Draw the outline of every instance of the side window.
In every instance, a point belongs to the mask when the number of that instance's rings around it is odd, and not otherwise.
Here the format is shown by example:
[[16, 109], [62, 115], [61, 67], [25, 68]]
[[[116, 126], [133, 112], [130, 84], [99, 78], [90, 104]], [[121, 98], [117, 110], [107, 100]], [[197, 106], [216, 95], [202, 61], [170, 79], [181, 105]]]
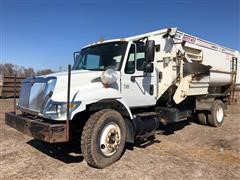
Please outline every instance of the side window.
[[137, 62], [136, 69], [139, 71], [143, 71], [144, 69], [145, 54], [144, 52], [137, 52], [136, 56], [137, 56], [136, 60], [137, 58]]
[[135, 71], [135, 46], [132, 44], [130, 48], [130, 49], [127, 61], [125, 68], [125, 73], [128, 74], [133, 74]]
[[136, 64], [136, 68], [138, 71], [142, 71], [144, 70], [145, 62], [144, 64], [145, 60], [145, 46], [143, 42], [139, 42], [138, 44], [137, 42], [137, 46], [136, 61], [137, 61]]

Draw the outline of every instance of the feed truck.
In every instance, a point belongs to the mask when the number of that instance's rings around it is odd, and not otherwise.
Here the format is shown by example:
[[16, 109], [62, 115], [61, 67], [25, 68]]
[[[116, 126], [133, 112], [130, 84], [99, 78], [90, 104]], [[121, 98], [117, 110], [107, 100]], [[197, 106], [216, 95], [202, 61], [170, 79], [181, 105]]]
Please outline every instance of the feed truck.
[[133, 143], [136, 138], [146, 138], [153, 135], [158, 128], [167, 124], [186, 120], [191, 116], [196, 115], [200, 124], [218, 127], [222, 125], [224, 120], [224, 111], [228, 101], [234, 92], [235, 87], [239, 80], [239, 52], [199, 38], [173, 28], [168, 28], [122, 39], [104, 40], [85, 46], [78, 52], [74, 52], [74, 65], [70, 66], [68, 72], [62, 72], [36, 77], [27, 77], [22, 84], [19, 99], [17, 103], [17, 109], [22, 113], [6, 113], [5, 118], [6, 124], [26, 134], [43, 141], [51, 143], [68, 142], [74, 135], [81, 143], [81, 150], [85, 160], [91, 167], [103, 168], [118, 160], [124, 151], [125, 143]]

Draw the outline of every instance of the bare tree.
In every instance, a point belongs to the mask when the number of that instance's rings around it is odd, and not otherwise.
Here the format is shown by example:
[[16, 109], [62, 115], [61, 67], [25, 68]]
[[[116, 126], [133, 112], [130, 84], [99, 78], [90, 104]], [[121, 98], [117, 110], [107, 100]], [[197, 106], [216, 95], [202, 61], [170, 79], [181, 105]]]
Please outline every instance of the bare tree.
[[53, 70], [49, 69], [45, 69], [37, 71], [36, 72], [33, 68], [29, 67], [31, 68], [25, 68], [21, 66], [15, 65], [10, 63], [6, 63], [4, 64], [0, 64], [0, 74], [7, 76], [13, 76], [15, 74], [18, 76], [28, 77], [29, 76], [36, 76], [49, 74], [54, 72]]
[[50, 69], [46, 69], [38, 71], [37, 70], [36, 75], [44, 75], [53, 73], [54, 72]]
[[34, 76], [35, 74], [34, 69], [32, 68], [25, 68], [24, 71], [24, 76], [28, 77], [29, 76]]
[[14, 69], [14, 65], [10, 63], [5, 63], [7, 64], [1, 64], [0, 68], [0, 72], [3, 74], [7, 75], [11, 75], [14, 74], [15, 70]]

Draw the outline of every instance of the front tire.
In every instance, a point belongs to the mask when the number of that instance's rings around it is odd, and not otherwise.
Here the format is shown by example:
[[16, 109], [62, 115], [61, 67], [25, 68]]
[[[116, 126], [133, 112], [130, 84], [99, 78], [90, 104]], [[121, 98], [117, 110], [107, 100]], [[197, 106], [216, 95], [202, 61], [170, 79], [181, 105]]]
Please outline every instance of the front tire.
[[212, 113], [208, 114], [208, 123], [209, 125], [214, 127], [218, 127], [222, 125], [224, 120], [224, 105], [222, 101], [220, 100], [216, 100], [212, 103], [211, 112]]
[[103, 168], [113, 163], [118, 160], [121, 156], [123, 152], [125, 146], [126, 134], [126, 127], [125, 122], [120, 113], [114, 110], [109, 109], [105, 109], [97, 112], [92, 115], [86, 123], [85, 127], [84, 127], [81, 139], [81, 147], [83, 155], [88, 164], [93, 167], [99, 168]]

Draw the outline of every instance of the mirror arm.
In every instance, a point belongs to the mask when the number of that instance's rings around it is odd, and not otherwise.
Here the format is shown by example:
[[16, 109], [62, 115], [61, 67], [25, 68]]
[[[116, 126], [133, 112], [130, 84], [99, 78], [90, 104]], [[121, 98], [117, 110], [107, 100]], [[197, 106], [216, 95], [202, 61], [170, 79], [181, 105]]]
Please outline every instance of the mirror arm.
[[130, 79], [133, 83], [134, 82], [136, 78], [142, 77], [146, 77], [147, 76], [147, 72], [144, 72], [144, 75], [138, 75], [134, 76], [134, 75], [130, 77]]

